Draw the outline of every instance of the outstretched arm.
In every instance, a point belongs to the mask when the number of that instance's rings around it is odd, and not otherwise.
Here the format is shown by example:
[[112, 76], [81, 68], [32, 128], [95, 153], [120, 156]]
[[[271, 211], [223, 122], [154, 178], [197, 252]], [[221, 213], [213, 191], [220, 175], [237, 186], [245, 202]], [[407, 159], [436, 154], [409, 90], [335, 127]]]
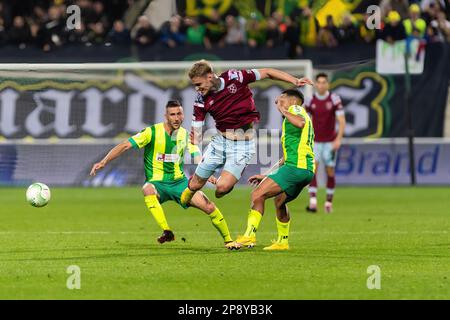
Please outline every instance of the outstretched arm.
[[307, 85], [313, 85], [313, 83], [310, 79], [306, 78], [297, 78], [283, 71], [277, 69], [269, 68], [264, 68], [262, 69], [258, 69], [260, 76], [260, 80], [265, 79], [267, 78], [275, 80], [279, 80], [290, 83], [298, 87]]
[[275, 170], [284, 164], [285, 160], [283, 156], [274, 166], [273, 166], [265, 173], [264, 174], [256, 175], [251, 176], [248, 180], [249, 184], [253, 185], [251, 186], [256, 186], [270, 174]]
[[122, 154], [131, 148], [132, 148], [132, 144], [127, 140], [117, 145], [112, 149], [109, 152], [100, 162], [94, 164], [91, 170], [90, 174], [91, 176], [95, 176], [97, 171], [100, 170], [106, 166], [106, 164], [113, 160], [117, 158]]

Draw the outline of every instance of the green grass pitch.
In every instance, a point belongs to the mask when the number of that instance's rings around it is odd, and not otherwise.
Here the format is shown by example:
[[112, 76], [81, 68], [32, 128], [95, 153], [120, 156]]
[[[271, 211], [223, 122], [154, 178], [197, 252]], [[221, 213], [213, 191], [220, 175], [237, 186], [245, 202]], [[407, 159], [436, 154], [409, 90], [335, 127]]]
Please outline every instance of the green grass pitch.
[[[229, 252], [223, 248], [218, 234], [206, 216], [195, 209], [183, 210], [173, 203], [168, 203], [163, 206], [177, 241], [160, 245], [155, 241], [160, 231], [145, 207], [139, 187], [99, 189], [52, 188], [52, 201], [48, 206], [40, 209], [29, 206], [25, 201], [25, 188], [0, 188], [0, 299], [450, 299], [450, 231], [449, 188], [337, 188], [335, 210], [332, 215], [304, 213], [308, 195], [304, 193], [290, 205], [292, 218], [290, 244], [292, 249], [287, 252], [263, 252], [262, 247], [276, 237], [276, 228], [272, 201], [266, 204], [266, 213], [259, 228], [257, 245], [254, 249]], [[233, 236], [244, 231], [249, 203], [250, 189], [236, 189], [224, 199], [214, 199], [226, 217]], [[81, 268], [81, 290], [66, 289], [67, 267], [75, 264]], [[378, 265], [381, 270], [381, 289], [369, 290], [366, 285], [369, 265]]]

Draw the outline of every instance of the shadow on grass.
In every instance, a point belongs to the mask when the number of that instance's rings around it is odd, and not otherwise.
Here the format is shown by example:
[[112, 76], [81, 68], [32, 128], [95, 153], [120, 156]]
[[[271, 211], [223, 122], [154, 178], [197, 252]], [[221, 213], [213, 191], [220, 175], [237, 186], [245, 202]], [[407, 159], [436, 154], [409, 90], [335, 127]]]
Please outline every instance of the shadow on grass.
[[[138, 252], [129, 252], [125, 249], [121, 250], [116, 248], [76, 248], [78, 247], [59, 249], [51, 249], [21, 250], [4, 252], [0, 252], [2, 254], [23, 254], [30, 253], [41, 254], [40, 257], [8, 259], [0, 259], [4, 262], [49, 261], [83, 260], [98, 259], [119, 259], [134, 258], [178, 256], [201, 255], [216, 255], [231, 254], [233, 253], [224, 248], [219, 247], [215, 248], [196, 247], [157, 245], [127, 244], [122, 244], [119, 246], [131, 248], [131, 251], [140, 251]], [[63, 255], [72, 251], [80, 252], [80, 255], [67, 257], [58, 256], [48, 257], [42, 257], [47, 253], [55, 253], [59, 252]], [[101, 254], [94, 254], [94, 253], [83, 255], [83, 253], [87, 253], [93, 251], [100, 251], [98, 250], [119, 251], [115, 253]], [[250, 250], [240, 250], [241, 253], [252, 251]]]

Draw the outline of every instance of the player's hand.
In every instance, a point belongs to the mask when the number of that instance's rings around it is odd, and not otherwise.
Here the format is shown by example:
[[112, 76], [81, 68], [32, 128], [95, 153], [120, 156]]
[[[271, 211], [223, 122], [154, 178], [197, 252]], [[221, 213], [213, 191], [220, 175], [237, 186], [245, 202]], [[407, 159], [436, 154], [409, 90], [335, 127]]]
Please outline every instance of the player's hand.
[[255, 175], [251, 176], [248, 180], [249, 184], [253, 186], [257, 186], [266, 176], [264, 175]]
[[334, 151], [336, 151], [340, 148], [341, 144], [341, 140], [339, 139], [335, 139], [333, 142], [332, 147]]
[[309, 85], [314, 86], [314, 85], [313, 81], [308, 78], [298, 78], [300, 79], [296, 79], [296, 81], [295, 85], [298, 87], [305, 86], [305, 85]]
[[95, 163], [92, 168], [90, 174], [90, 176], [95, 176], [97, 171], [102, 169], [103, 167], [104, 169], [105, 164], [102, 162], [97, 162], [99, 163]]
[[279, 104], [277, 104], [277, 107], [281, 114], [284, 115], [289, 111], [287, 106], [282, 106]]
[[208, 182], [212, 183], [211, 184], [215, 185], [217, 184], [217, 180], [219, 179], [215, 178], [217, 177], [211, 176], [208, 178]]

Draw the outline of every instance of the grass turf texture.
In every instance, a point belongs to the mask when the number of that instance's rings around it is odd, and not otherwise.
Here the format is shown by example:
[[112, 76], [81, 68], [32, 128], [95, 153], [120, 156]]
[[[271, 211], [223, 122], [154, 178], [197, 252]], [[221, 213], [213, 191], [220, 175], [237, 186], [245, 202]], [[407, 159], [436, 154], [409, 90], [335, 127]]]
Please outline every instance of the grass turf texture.
[[[448, 207], [449, 188], [339, 188], [336, 195], [335, 212], [326, 216], [321, 209], [315, 216], [304, 212], [308, 196], [304, 193], [290, 205], [292, 218], [290, 244], [292, 249], [287, 252], [264, 252], [262, 248], [276, 237], [273, 203], [269, 202], [258, 233], [258, 244], [254, 249], [231, 252], [223, 248], [218, 234], [206, 216], [195, 209], [183, 210], [173, 203], [163, 205], [170, 224], [176, 234], [176, 241], [160, 245], [155, 241], [160, 232], [145, 207], [139, 188], [87, 189], [52, 188], [52, 202], [45, 208], [33, 208], [25, 202], [25, 188], [0, 188], [0, 299], [400, 299], [421, 299], [450, 298], [449, 249], [450, 213]], [[250, 189], [237, 189], [221, 200], [214, 199], [226, 217], [233, 236], [244, 231], [249, 203]], [[81, 267], [81, 290], [66, 289], [67, 269], [71, 264]], [[381, 269], [381, 290], [369, 290], [366, 286], [369, 265], [378, 265]]]

